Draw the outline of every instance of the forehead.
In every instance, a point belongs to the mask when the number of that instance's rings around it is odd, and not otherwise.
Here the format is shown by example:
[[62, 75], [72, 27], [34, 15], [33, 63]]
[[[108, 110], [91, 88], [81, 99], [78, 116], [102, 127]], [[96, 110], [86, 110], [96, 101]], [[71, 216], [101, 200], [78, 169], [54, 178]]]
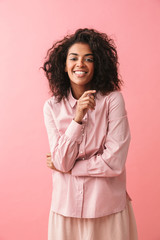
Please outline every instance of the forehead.
[[92, 52], [89, 45], [86, 43], [77, 43], [73, 44], [70, 48], [69, 47], [68, 54], [72, 53], [83, 54], [87, 54], [92, 53]]

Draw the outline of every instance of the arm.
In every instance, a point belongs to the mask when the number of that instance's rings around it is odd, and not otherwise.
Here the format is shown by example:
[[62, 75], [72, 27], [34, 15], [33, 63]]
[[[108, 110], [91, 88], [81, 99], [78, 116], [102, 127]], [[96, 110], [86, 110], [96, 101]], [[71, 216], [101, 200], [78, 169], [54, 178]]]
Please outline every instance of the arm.
[[104, 177], [112, 177], [120, 175], [124, 171], [130, 140], [130, 132], [129, 127], [126, 110], [125, 109], [125, 105], [122, 94], [119, 92], [114, 92], [110, 94], [108, 104], [109, 102], [109, 111], [107, 132], [105, 144], [105, 147], [102, 154], [98, 154], [86, 160], [81, 160], [76, 162], [72, 170], [71, 174], [74, 176], [81, 176]]
[[88, 110], [88, 109], [92, 109], [93, 110], [95, 105], [95, 101], [93, 100], [93, 96], [88, 96], [88, 94], [96, 93], [95, 92], [95, 90], [90, 90], [84, 92], [77, 102], [76, 112], [74, 120], [71, 121], [69, 125], [64, 134], [60, 136], [60, 135], [55, 125], [54, 120], [52, 114], [52, 110], [50, 104], [46, 101], [43, 108], [45, 125], [47, 130], [50, 147], [51, 154], [51, 158], [53, 162], [54, 169], [57, 170], [56, 169], [63, 172], [68, 172], [73, 166], [75, 162], [79, 152], [79, 145], [82, 141], [82, 131], [83, 125], [79, 123], [81, 123], [84, 116]]
[[[51, 157], [51, 153], [47, 153], [46, 155], [47, 159], [47, 167], [48, 167], [53, 170], [63, 173], [65, 173], [61, 171], [57, 169], [56, 169], [52, 161]], [[71, 170], [68, 172], [67, 173], [71, 174]]]
[[50, 148], [51, 155], [53, 163], [56, 169], [63, 172], [68, 172], [73, 166], [76, 160], [79, 150], [79, 144], [80, 144], [82, 140], [82, 136], [81, 132], [82, 128], [83, 125], [79, 124], [73, 120], [70, 123], [68, 127], [63, 135], [60, 135], [55, 125], [55, 124], [51, 111], [51, 107], [49, 103], [45, 102], [43, 109], [44, 116], [44, 120], [48, 136]]

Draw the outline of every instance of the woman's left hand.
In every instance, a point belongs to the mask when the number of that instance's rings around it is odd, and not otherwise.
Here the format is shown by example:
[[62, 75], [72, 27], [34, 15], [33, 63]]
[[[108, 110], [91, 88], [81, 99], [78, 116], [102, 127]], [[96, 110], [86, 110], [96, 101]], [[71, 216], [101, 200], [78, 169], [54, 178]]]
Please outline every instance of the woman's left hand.
[[52, 161], [51, 160], [51, 153], [47, 153], [46, 158], [47, 156], [47, 167], [51, 168], [52, 169], [56, 170], [56, 169]]
[[[61, 170], [56, 169], [51, 159], [51, 153], [47, 153], [46, 158], [47, 156], [47, 167], [48, 167], [59, 172], [64, 173], [66, 172], [59, 171]], [[68, 172], [67, 173], [71, 174], [71, 170]]]

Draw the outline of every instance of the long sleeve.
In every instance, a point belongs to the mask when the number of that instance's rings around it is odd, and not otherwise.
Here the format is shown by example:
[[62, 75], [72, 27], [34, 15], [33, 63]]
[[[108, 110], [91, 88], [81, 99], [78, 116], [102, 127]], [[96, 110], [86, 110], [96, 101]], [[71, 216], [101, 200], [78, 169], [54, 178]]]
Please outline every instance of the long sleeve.
[[56, 127], [55, 120], [53, 116], [53, 110], [51, 107], [51, 103], [50, 105], [48, 101], [46, 101], [43, 108], [44, 120], [48, 136], [48, 137], [50, 148], [51, 155], [54, 166], [59, 170], [64, 172], [68, 172], [73, 166], [76, 160], [79, 150], [79, 144], [81, 143], [82, 139], [82, 131], [83, 125], [81, 125], [72, 120], [68, 123], [68, 126], [64, 133], [65, 134], [60, 134], [60, 133]]
[[131, 137], [130, 136], [130, 132], [124, 100], [122, 95], [119, 91], [111, 94], [108, 100], [108, 123], [105, 143], [104, 148], [102, 154], [97, 154], [88, 159], [84, 160], [80, 160], [76, 161], [74, 166], [72, 170], [72, 176], [81, 176], [104, 177], [112, 177], [120, 175], [124, 170], [129, 146]]
[[[71, 89], [67, 98], [63, 98], [60, 102], [57, 102], [54, 96], [48, 99], [45, 103], [43, 107], [45, 124], [47, 130], [52, 160], [56, 168], [64, 173], [53, 170], [52, 178], [53, 190], [51, 205], [52, 211], [67, 217], [84, 218], [96, 218], [106, 216], [123, 210], [126, 205], [126, 176], [125, 165], [130, 139], [130, 132], [123, 98], [120, 92], [116, 91], [105, 96], [98, 92], [95, 96], [96, 106], [94, 111], [88, 110], [82, 121], [82, 124], [76, 123], [73, 119], [75, 115], [77, 105], [77, 101], [72, 95]], [[71, 169], [71, 174], [66, 173]]]

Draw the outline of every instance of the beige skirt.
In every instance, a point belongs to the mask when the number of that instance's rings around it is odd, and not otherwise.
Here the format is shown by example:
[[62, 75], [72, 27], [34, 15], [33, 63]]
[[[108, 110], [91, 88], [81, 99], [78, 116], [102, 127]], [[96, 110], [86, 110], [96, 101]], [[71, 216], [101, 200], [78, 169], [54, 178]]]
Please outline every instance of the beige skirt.
[[123, 211], [113, 214], [98, 218], [79, 218], [65, 217], [54, 212], [50, 210], [48, 229], [48, 240], [136, 240], [138, 239], [135, 219], [131, 202], [128, 198], [125, 209]]

